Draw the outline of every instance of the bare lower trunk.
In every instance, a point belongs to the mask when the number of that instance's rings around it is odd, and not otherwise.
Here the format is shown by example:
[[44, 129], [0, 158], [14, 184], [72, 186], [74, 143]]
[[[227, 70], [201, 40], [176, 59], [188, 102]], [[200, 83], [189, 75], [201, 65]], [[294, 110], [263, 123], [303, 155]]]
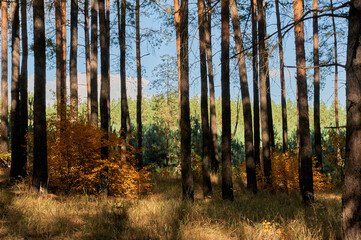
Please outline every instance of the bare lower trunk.
[[1, 53], [1, 121], [0, 136], [1, 134], [0, 151], [3, 153], [7, 153], [9, 149], [8, 140], [8, 23], [7, 2], [2, 0], [1, 5], [1, 16], [2, 14], [1, 21], [1, 44], [2, 48]]
[[98, 24], [97, 26], [98, 20], [98, 1], [96, 0], [92, 0], [91, 3], [91, 51], [90, 74], [90, 84], [91, 108], [91, 112], [90, 121], [93, 125], [97, 127], [98, 125], [98, 102], [97, 95], [98, 89], [97, 85], [98, 65]]
[[90, 70], [91, 70], [90, 63], [90, 52], [89, 33], [89, 0], [85, 0], [84, 5], [84, 24], [85, 44], [85, 49], [86, 69], [86, 73], [87, 93], [87, 119], [90, 123], [91, 117], [91, 89]]
[[77, 119], [78, 113], [78, 90], [77, 67], [77, 56], [78, 34], [78, 0], [71, 0], [71, 35], [70, 58], [70, 95], [71, 111], [73, 116]]

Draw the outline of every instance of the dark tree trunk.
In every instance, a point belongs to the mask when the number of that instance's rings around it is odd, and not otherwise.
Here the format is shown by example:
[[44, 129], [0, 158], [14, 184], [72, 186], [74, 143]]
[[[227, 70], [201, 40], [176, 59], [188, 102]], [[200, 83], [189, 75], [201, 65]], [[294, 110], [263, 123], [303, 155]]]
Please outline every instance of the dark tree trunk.
[[44, 1], [40, 0], [33, 0], [34, 42], [34, 146], [33, 153], [34, 157], [33, 164], [33, 171], [32, 188], [34, 192], [47, 193], [48, 176], [47, 157], [47, 147], [46, 124], [46, 99], [45, 95], [46, 87], [46, 59], [45, 36], [44, 11]]
[[136, 0], [136, 47], [137, 69], [137, 156], [138, 164], [139, 168], [142, 168], [143, 164], [142, 155], [143, 155], [142, 144], [142, 112], [141, 114], [142, 108], [142, 83], [141, 62], [140, 41], [140, 5], [139, 0]]
[[98, 89], [97, 85], [98, 65], [98, 24], [97, 26], [98, 18], [98, 1], [96, 0], [92, 0], [91, 3], [91, 51], [90, 74], [90, 85], [91, 107], [91, 114], [90, 121], [94, 126], [98, 126], [98, 102], [97, 95]]
[[256, 166], [254, 158], [253, 140], [252, 121], [252, 114], [251, 105], [248, 86], [246, 65], [244, 49], [243, 45], [243, 41], [241, 33], [239, 15], [237, 7], [235, 0], [230, 0], [230, 5], [232, 22], [234, 31], [234, 39], [235, 39], [238, 62], [242, 100], [244, 123], [245, 149], [246, 161], [247, 183], [247, 189], [251, 190], [255, 194], [257, 191]]
[[91, 68], [90, 61], [90, 52], [89, 33], [89, 0], [85, 0], [84, 5], [84, 21], [85, 47], [86, 70], [87, 93], [87, 119], [90, 123], [91, 117], [91, 83], [90, 72]]
[[360, 123], [361, 115], [361, 54], [360, 56], [361, 48], [361, 0], [355, 0], [350, 2], [349, 22], [348, 33], [347, 53], [346, 74], [347, 121], [346, 144], [345, 176], [345, 180], [343, 192], [342, 211], [342, 227], [345, 240], [361, 239], [361, 152], [361, 127]]
[[216, 108], [215, 92], [214, 85], [213, 59], [212, 48], [211, 22], [212, 12], [212, 0], [207, 0], [208, 19], [205, 20], [205, 28], [206, 50], [207, 59], [208, 73], [209, 83], [210, 105], [210, 123], [211, 145], [210, 153], [211, 165], [211, 169], [214, 174], [217, 174], [219, 169], [218, 143], [217, 132]]
[[22, 39], [22, 57], [21, 72], [19, 80], [20, 100], [19, 122], [20, 120], [19, 128], [20, 126], [19, 132], [21, 152], [20, 161], [24, 169], [26, 168], [27, 156], [27, 141], [26, 136], [28, 129], [28, 91], [27, 87], [28, 81], [28, 50], [27, 21], [27, 17], [26, 0], [21, 0], [21, 17]]
[[269, 107], [267, 99], [267, 90], [268, 92], [267, 83], [268, 61], [268, 52], [265, 39], [266, 35], [265, 31], [266, 25], [265, 13], [264, 4], [264, 0], [257, 0], [258, 11], [259, 41], [259, 74], [260, 96], [261, 124], [262, 128], [262, 147], [263, 161], [264, 175], [267, 179], [267, 183], [271, 183], [270, 175], [271, 173], [271, 146], [270, 131], [268, 109]]
[[[100, 32], [99, 39], [100, 37], [101, 59], [101, 83], [100, 102], [100, 106], [101, 128], [104, 133], [104, 139], [108, 139], [109, 132], [110, 128], [110, 100], [109, 102], [110, 96], [110, 82], [108, 73], [109, 73], [108, 51], [107, 44], [107, 23], [105, 11], [105, 0], [98, 0], [99, 12], [99, 24]], [[101, 147], [101, 155], [103, 159], [108, 159], [108, 147]]]
[[201, 103], [202, 137], [203, 142], [202, 149], [202, 164], [203, 186], [203, 197], [206, 197], [212, 194], [212, 189], [210, 177], [210, 159], [211, 141], [209, 125], [208, 112], [208, 98], [207, 75], [206, 52], [205, 27], [206, 25], [206, 16], [205, 5], [204, 0], [198, 0], [197, 4], [198, 6], [198, 14], [199, 36], [200, 64], [201, 86]]
[[259, 90], [258, 77], [258, 65], [257, 30], [257, 13], [256, 9], [257, 5], [257, 0], [251, 0], [252, 16], [252, 59], [253, 81], [253, 107], [254, 117], [253, 115], [254, 123], [254, 155], [256, 166], [258, 165], [260, 168], [260, 131], [259, 110], [259, 93], [258, 88]]
[[7, 11], [8, 9], [6, 1], [1, 1], [1, 15], [2, 13], [1, 20], [1, 44], [2, 48], [1, 57], [1, 121], [0, 136], [1, 134], [0, 150], [2, 153], [6, 153], [9, 151], [8, 138], [8, 20]]
[[275, 3], [276, 7], [277, 27], [279, 46], [279, 52], [280, 74], [281, 94], [282, 116], [282, 127], [283, 147], [283, 151], [285, 154], [288, 150], [288, 146], [287, 125], [287, 116], [286, 95], [285, 84], [284, 67], [283, 46], [283, 39], [281, 31], [281, 24], [279, 8], [279, 0], [276, 0]]
[[181, 75], [180, 71], [181, 67], [180, 58], [180, 43], [181, 45], [180, 38], [180, 31], [181, 33], [180, 26], [181, 22], [180, 13], [180, 9], [179, 0], [174, 0], [174, 15], [176, 34], [176, 44], [177, 58], [178, 78], [178, 108], [179, 120], [181, 117], [181, 96], [180, 92], [181, 86]]
[[[305, 61], [304, 34], [303, 22], [301, 21], [295, 25], [295, 40], [296, 52], [297, 74], [298, 98], [297, 103], [299, 107], [299, 118], [298, 116], [299, 128], [303, 130], [300, 133], [300, 147], [299, 151], [300, 165], [300, 178], [302, 181], [301, 192], [304, 204], [310, 204], [313, 200], [313, 186], [312, 163], [312, 148], [310, 134], [309, 124], [308, 101], [307, 88], [306, 71], [304, 67], [306, 66]], [[293, 4], [294, 6], [294, 21], [297, 22], [303, 17], [303, 0], [294, 0]]]
[[321, 139], [320, 116], [320, 79], [319, 58], [319, 51], [318, 28], [318, 19], [317, 14], [318, 4], [318, 0], [313, 0], [313, 55], [314, 67], [315, 65], [314, 72], [314, 128], [315, 150], [316, 158], [317, 160], [316, 167], [322, 167], [322, 154]]
[[76, 120], [78, 116], [78, 90], [77, 67], [77, 56], [78, 34], [78, 0], [71, 0], [71, 34], [70, 57], [70, 94], [71, 112], [73, 116]]
[[233, 192], [232, 172], [231, 153], [231, 119], [230, 96], [230, 87], [229, 64], [229, 39], [230, 35], [229, 24], [229, 0], [221, 0], [221, 20], [222, 24], [221, 35], [221, 77], [222, 99], [222, 199], [232, 200], [234, 199]]
[[24, 167], [21, 162], [21, 158], [20, 131], [20, 123], [19, 114], [20, 106], [19, 81], [20, 59], [20, 49], [19, 26], [19, 1], [17, 0], [12, 2], [11, 14], [12, 18], [12, 62], [11, 97], [11, 157], [12, 161], [11, 163], [10, 178], [17, 178], [25, 176], [26, 173]]

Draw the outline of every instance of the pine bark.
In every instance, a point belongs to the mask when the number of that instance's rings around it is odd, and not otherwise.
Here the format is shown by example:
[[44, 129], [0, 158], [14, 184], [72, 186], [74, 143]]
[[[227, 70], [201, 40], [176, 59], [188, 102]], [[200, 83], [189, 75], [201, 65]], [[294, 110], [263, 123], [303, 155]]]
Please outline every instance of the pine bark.
[[281, 94], [282, 116], [282, 127], [283, 147], [283, 151], [285, 154], [288, 150], [288, 146], [287, 125], [287, 113], [286, 96], [285, 83], [284, 66], [283, 45], [283, 39], [281, 29], [281, 24], [279, 6], [279, 0], [276, 0], [275, 2], [276, 10], [277, 24], [278, 40], [279, 52], [280, 74]]
[[231, 18], [234, 31], [234, 36], [236, 47], [238, 62], [239, 73], [241, 90], [242, 96], [242, 102], [244, 121], [245, 150], [246, 162], [247, 184], [247, 189], [251, 190], [254, 193], [258, 192], [257, 191], [256, 166], [254, 156], [253, 141], [252, 120], [252, 116], [251, 103], [249, 93], [245, 55], [243, 44], [243, 41], [241, 33], [240, 22], [238, 10], [237, 5], [235, 0], [230, 0]]
[[264, 175], [267, 179], [267, 183], [271, 183], [270, 175], [271, 173], [271, 143], [270, 134], [269, 115], [267, 95], [268, 88], [267, 85], [268, 61], [268, 52], [266, 44], [266, 35], [265, 31], [266, 25], [265, 13], [264, 4], [264, 0], [257, 0], [258, 13], [259, 41], [259, 76], [260, 98], [261, 126], [262, 128], [262, 147], [263, 163]]
[[85, 0], [84, 5], [84, 33], [85, 41], [84, 39], [85, 45], [85, 49], [86, 69], [86, 73], [87, 93], [87, 119], [90, 123], [91, 117], [91, 83], [90, 72], [91, 68], [90, 61], [90, 52], [89, 33], [89, 0]]
[[308, 104], [307, 83], [305, 65], [306, 67], [305, 60], [304, 35], [304, 30], [303, 21], [298, 22], [303, 16], [303, 9], [304, 9], [302, 0], [294, 0], [293, 4], [294, 8], [294, 20], [297, 24], [295, 26], [295, 40], [296, 54], [297, 74], [298, 98], [297, 103], [299, 107], [299, 115], [298, 120], [299, 124], [299, 128], [303, 130], [299, 132], [300, 138], [300, 147], [299, 151], [300, 165], [300, 178], [302, 182], [301, 191], [302, 199], [305, 204], [309, 204], [314, 200], [313, 191], [312, 159], [312, 148], [310, 134], [309, 121]]
[[90, 90], [91, 108], [91, 112], [90, 121], [94, 126], [98, 126], [98, 100], [97, 96], [98, 90], [97, 84], [98, 66], [98, 10], [98, 1], [96, 0], [92, 0], [91, 3], [91, 47], [90, 70]]
[[342, 227], [344, 238], [345, 240], [361, 239], [361, 159], [361, 127], [360, 123], [361, 115], [361, 82], [360, 78], [361, 74], [361, 21], [361, 0], [355, 0], [350, 2], [348, 33], [347, 53], [346, 72], [346, 101], [347, 117], [346, 140], [345, 180], [344, 184], [342, 206]]
[[9, 151], [8, 136], [8, 15], [7, 1], [1, 1], [1, 20], [2, 18], [1, 25], [1, 44], [2, 48], [1, 53], [1, 119], [0, 136], [1, 134], [0, 150], [2, 153], [6, 153]]
[[257, 0], [251, 0], [252, 18], [252, 61], [253, 83], [253, 110], [254, 116], [253, 114], [254, 128], [254, 155], [256, 166], [260, 167], [260, 131], [259, 108], [259, 95], [258, 72], [258, 64], [257, 31]]
[[11, 89], [11, 157], [12, 161], [11, 162], [10, 177], [17, 179], [25, 175], [26, 173], [24, 167], [21, 162], [21, 158], [20, 131], [20, 121], [19, 117], [20, 107], [20, 91], [19, 82], [20, 60], [20, 48], [19, 25], [19, 2], [20, 1], [16, 0], [12, 2], [11, 14], [12, 18], [12, 55], [11, 53], [12, 61], [12, 66]]
[[46, 83], [46, 59], [45, 36], [44, 11], [44, 1], [40, 0], [33, 0], [34, 42], [34, 146], [33, 153], [34, 157], [33, 164], [33, 169], [32, 190], [36, 192], [45, 193], [47, 192], [48, 177], [47, 164], [47, 147], [46, 124], [46, 114], [45, 110], [46, 104], [45, 89]]
[[215, 92], [214, 81], [213, 60], [212, 45], [211, 23], [212, 17], [212, 0], [207, 0], [207, 17], [205, 20], [205, 30], [206, 52], [208, 71], [209, 87], [210, 109], [210, 123], [211, 145], [210, 153], [211, 165], [211, 169], [214, 174], [217, 174], [219, 169], [218, 143], [217, 132], [216, 108]]
[[181, 22], [180, 11], [180, 7], [179, 0], [174, 0], [174, 15], [176, 34], [176, 46], [177, 58], [178, 78], [178, 108], [179, 120], [181, 117], [181, 92], [180, 94], [181, 88], [181, 75], [180, 71], [181, 67], [180, 52], [181, 43], [180, 36], [181, 31], [180, 26]]
[[315, 65], [314, 72], [314, 129], [315, 149], [315, 153], [317, 161], [316, 167], [322, 167], [322, 155], [321, 138], [320, 115], [320, 79], [319, 58], [319, 50], [318, 27], [318, 14], [316, 10], [318, 10], [318, 0], [313, 0], [313, 55], [314, 67]]
[[136, 0], [136, 47], [137, 69], [137, 155], [138, 165], [141, 169], [143, 165], [143, 161], [142, 157], [143, 153], [142, 146], [142, 92], [142, 74], [141, 61], [140, 40], [141, 42], [140, 35], [140, 5], [139, 0]]
[[194, 201], [194, 196], [193, 177], [191, 165], [191, 136], [190, 117], [189, 94], [189, 65], [188, 42], [189, 35], [188, 32], [188, 0], [182, 0], [179, 11], [180, 13], [180, 28], [177, 30], [180, 30], [180, 71], [180, 93], [181, 111], [180, 125], [181, 147], [181, 172], [182, 176], [183, 200], [187, 200]]
[[198, 20], [199, 40], [200, 62], [201, 88], [201, 113], [202, 135], [202, 165], [203, 187], [203, 197], [206, 197], [212, 194], [212, 189], [210, 177], [210, 162], [211, 140], [208, 113], [208, 92], [207, 79], [206, 46], [205, 32], [206, 24], [206, 16], [205, 5], [204, 0], [198, 0], [197, 4], [198, 6]]
[[70, 74], [70, 94], [71, 112], [73, 116], [74, 116], [76, 120], [78, 116], [78, 90], [77, 67], [77, 56], [78, 34], [78, 0], [71, 0], [71, 34], [70, 57], [70, 66], [69, 70]]
[[233, 193], [232, 171], [231, 152], [231, 119], [230, 96], [230, 87], [229, 64], [229, 39], [230, 35], [229, 24], [229, 0], [222, 0], [221, 3], [221, 46], [221, 78], [222, 100], [222, 198], [226, 200], [231, 200], [232, 202], [234, 198]]

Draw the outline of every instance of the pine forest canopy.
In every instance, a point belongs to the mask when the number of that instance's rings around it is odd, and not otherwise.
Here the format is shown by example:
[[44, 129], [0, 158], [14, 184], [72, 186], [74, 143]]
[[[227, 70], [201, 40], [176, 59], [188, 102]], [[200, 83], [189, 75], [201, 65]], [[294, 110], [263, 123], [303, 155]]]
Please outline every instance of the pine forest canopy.
[[[358, 76], [361, 4], [360, 0], [345, 1], [306, 1], [298, 0], [288, 1], [184, 0], [164, 1], [90, 0], [20, 1], [1, 1], [1, 104], [0, 147], [3, 155], [11, 154], [10, 179], [21, 179], [31, 175], [32, 191], [45, 193], [49, 190], [75, 191], [116, 196], [145, 193], [150, 189], [151, 175], [166, 171], [181, 177], [183, 200], [194, 202], [196, 182], [202, 180], [203, 198], [210, 198], [214, 193], [211, 176], [221, 177], [222, 196], [224, 200], [234, 201], [234, 177], [243, 177], [247, 189], [255, 194], [259, 191], [276, 190], [301, 192], [303, 204], [310, 205], [315, 201], [314, 192], [334, 184], [345, 184], [342, 227], [345, 239], [361, 239], [360, 189], [361, 185], [359, 143], [360, 80]], [[49, 103], [49, 90], [53, 92], [54, 103]]]

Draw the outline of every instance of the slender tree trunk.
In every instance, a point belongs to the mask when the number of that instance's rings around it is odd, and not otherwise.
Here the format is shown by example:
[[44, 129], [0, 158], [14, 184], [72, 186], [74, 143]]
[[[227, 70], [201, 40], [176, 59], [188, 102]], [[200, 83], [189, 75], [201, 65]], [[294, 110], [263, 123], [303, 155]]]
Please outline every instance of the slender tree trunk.
[[254, 193], [258, 192], [257, 191], [256, 166], [254, 158], [253, 140], [252, 121], [252, 114], [247, 77], [246, 65], [244, 49], [243, 45], [243, 41], [241, 33], [239, 15], [236, 2], [235, 0], [230, 0], [230, 5], [232, 22], [234, 31], [234, 39], [235, 39], [238, 62], [242, 100], [244, 123], [245, 149], [246, 161], [247, 183], [247, 188]]
[[[101, 83], [100, 102], [100, 106], [101, 128], [104, 133], [104, 139], [107, 140], [108, 138], [110, 128], [110, 104], [109, 100], [110, 90], [110, 84], [108, 76], [109, 68], [108, 58], [107, 37], [107, 24], [105, 10], [105, 0], [98, 0], [99, 12], [99, 21], [100, 35], [99, 35], [101, 51]], [[103, 159], [108, 159], [108, 147], [101, 147], [101, 154]]]
[[0, 133], [1, 137], [0, 150], [3, 153], [7, 153], [9, 149], [8, 140], [8, 18], [7, 14], [8, 14], [7, 2], [2, 0], [1, 5], [1, 10], [2, 18], [1, 25], [1, 44], [2, 48], [1, 57], [1, 126]]
[[350, 10], [348, 19], [349, 21], [347, 51], [346, 76], [347, 119], [345, 174], [345, 180], [343, 192], [342, 211], [342, 226], [344, 239], [348, 240], [361, 239], [361, 159], [361, 127], [360, 123], [361, 115], [361, 55], [359, 54], [361, 51], [361, 0], [355, 0], [350, 2]]
[[211, 145], [210, 153], [211, 165], [211, 169], [214, 174], [217, 174], [219, 169], [218, 143], [217, 132], [216, 109], [215, 91], [214, 86], [213, 58], [212, 49], [212, 41], [211, 28], [212, 28], [211, 24], [212, 10], [211, 0], [207, 0], [208, 19], [205, 20], [205, 30], [206, 48], [206, 52], [208, 71], [209, 86], [210, 102], [210, 123]]
[[78, 34], [78, 0], [71, 0], [71, 35], [70, 58], [70, 66], [69, 70], [70, 74], [70, 96], [71, 110], [72, 116], [74, 116], [76, 120], [78, 116], [78, 90], [77, 67], [77, 56]]
[[84, 5], [84, 24], [85, 44], [85, 50], [86, 68], [86, 72], [87, 92], [87, 119], [90, 123], [91, 117], [91, 83], [90, 72], [91, 68], [90, 63], [90, 52], [89, 33], [89, 0], [85, 0]]
[[46, 83], [46, 60], [45, 35], [44, 12], [44, 1], [40, 0], [33, 0], [34, 42], [34, 146], [33, 153], [34, 157], [33, 164], [33, 171], [32, 188], [34, 192], [47, 193], [48, 176], [47, 165], [47, 147], [46, 124], [46, 114], [45, 110], [46, 104], [45, 89]]
[[206, 197], [212, 194], [212, 188], [210, 178], [210, 157], [211, 141], [209, 125], [208, 112], [208, 99], [207, 74], [206, 51], [205, 29], [206, 25], [206, 16], [205, 5], [204, 0], [198, 0], [197, 4], [198, 6], [198, 14], [199, 36], [200, 64], [201, 86], [201, 102], [202, 136], [203, 143], [202, 148], [202, 164], [203, 186], [203, 196]]
[[314, 72], [314, 128], [315, 150], [316, 158], [317, 160], [316, 167], [322, 167], [322, 154], [321, 139], [320, 116], [320, 79], [319, 58], [319, 51], [318, 28], [318, 19], [317, 15], [318, 5], [318, 0], [313, 0], [313, 55], [314, 67], [315, 65]]
[[180, 28], [177, 30], [180, 30], [180, 65], [181, 67], [179, 71], [180, 73], [180, 93], [181, 111], [180, 125], [181, 147], [181, 166], [183, 195], [183, 200], [187, 200], [194, 201], [194, 197], [193, 176], [191, 166], [191, 137], [190, 118], [189, 95], [189, 66], [188, 43], [188, 0], [182, 0], [181, 5], [179, 10], [180, 16]]
[[259, 93], [258, 88], [259, 90], [258, 77], [258, 63], [257, 32], [257, 0], [251, 0], [252, 16], [252, 58], [253, 80], [253, 108], [254, 116], [253, 114], [254, 124], [254, 155], [256, 166], [258, 165], [260, 168], [260, 131], [259, 108]]
[[230, 35], [229, 24], [229, 0], [221, 0], [221, 21], [222, 25], [221, 32], [221, 77], [222, 99], [222, 198], [227, 199], [233, 201], [234, 198], [233, 193], [232, 170], [231, 155], [231, 119], [230, 96], [230, 87], [229, 64], [229, 39]]
[[[302, 179], [301, 194], [302, 194], [303, 202], [306, 204], [310, 204], [313, 200], [313, 186], [312, 163], [312, 150], [310, 134], [309, 123], [308, 103], [307, 88], [306, 70], [303, 68], [306, 66], [305, 61], [304, 34], [303, 22], [301, 21], [295, 25], [295, 40], [296, 52], [297, 74], [298, 98], [299, 114], [298, 123], [299, 121], [299, 126], [302, 131], [300, 131], [300, 146], [299, 155], [301, 168], [300, 169], [300, 179]], [[297, 22], [303, 17], [303, 0], [294, 0], [293, 4], [294, 8], [294, 21]]]
[[140, 5], [139, 0], [136, 0], [136, 47], [137, 69], [137, 156], [138, 164], [139, 168], [142, 168], [143, 164], [142, 155], [143, 154], [142, 147], [142, 112], [141, 114], [142, 108], [142, 75], [141, 62], [140, 41]]
[[21, 152], [19, 129], [20, 127], [19, 112], [20, 108], [19, 83], [20, 57], [20, 49], [19, 26], [19, 2], [20, 1], [16, 0], [12, 2], [11, 14], [12, 18], [12, 62], [11, 97], [11, 157], [12, 161], [11, 163], [10, 178], [17, 178], [25, 176], [25, 170], [20, 160], [21, 156], [20, 152]]
[[176, 37], [176, 45], [177, 57], [178, 77], [178, 109], [179, 119], [181, 119], [181, 93], [180, 95], [181, 87], [181, 75], [180, 71], [181, 67], [180, 52], [180, 43], [181, 45], [180, 35], [181, 31], [180, 26], [181, 22], [180, 11], [180, 7], [179, 0], [174, 0], [174, 17], [175, 21]]
[[20, 161], [25, 171], [27, 159], [27, 141], [26, 136], [28, 129], [28, 91], [27, 87], [28, 81], [28, 53], [27, 18], [27, 7], [26, 0], [21, 0], [21, 17], [22, 39], [22, 57], [21, 72], [19, 80], [20, 99], [19, 118], [20, 124], [19, 135], [20, 137], [21, 157]]
[[90, 82], [91, 110], [91, 114], [90, 121], [94, 126], [98, 126], [98, 102], [97, 95], [98, 89], [97, 85], [98, 65], [98, 24], [97, 26], [98, 20], [98, 1], [96, 0], [92, 0], [91, 3], [91, 49], [90, 72]]
[[279, 52], [280, 72], [281, 96], [282, 114], [282, 128], [283, 146], [283, 150], [285, 154], [288, 150], [288, 146], [287, 127], [287, 116], [286, 95], [285, 84], [284, 67], [283, 46], [283, 39], [281, 31], [281, 24], [279, 6], [279, 0], [275, 1], [276, 8], [277, 26], [279, 46]]
[[263, 162], [263, 166], [264, 174], [267, 179], [267, 183], [271, 183], [270, 175], [271, 173], [271, 146], [270, 131], [268, 109], [267, 98], [267, 94], [268, 88], [267, 88], [268, 56], [268, 52], [265, 41], [266, 35], [265, 31], [266, 25], [265, 17], [264, 0], [257, 0], [258, 11], [259, 41], [259, 74], [260, 96], [261, 122], [262, 130], [262, 146]]

